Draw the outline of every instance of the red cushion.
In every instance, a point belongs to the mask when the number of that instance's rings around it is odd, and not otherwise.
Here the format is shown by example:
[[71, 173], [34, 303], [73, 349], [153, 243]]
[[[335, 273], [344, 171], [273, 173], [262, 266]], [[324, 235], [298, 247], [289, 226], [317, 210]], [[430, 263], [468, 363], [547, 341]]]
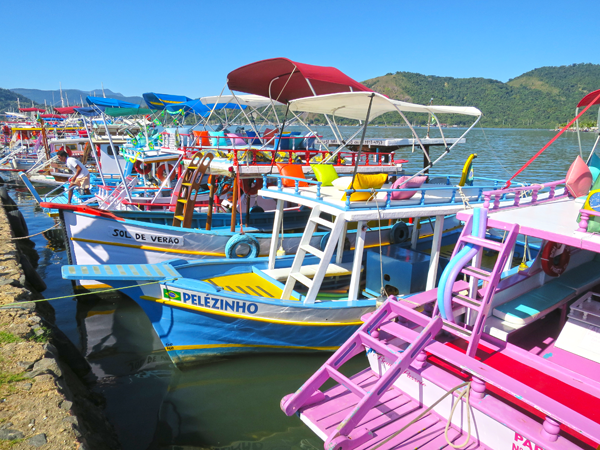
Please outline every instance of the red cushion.
[[579, 155], [571, 165], [567, 173], [565, 182], [568, 193], [574, 197], [580, 197], [584, 195], [587, 195], [592, 185], [593, 179], [590, 169]]
[[[305, 179], [303, 170], [303, 166], [299, 164], [286, 164], [276, 163], [280, 174], [284, 176], [297, 178], [301, 178]], [[283, 178], [282, 181], [282, 185], [285, 187], [295, 187], [295, 180], [287, 179]], [[309, 183], [303, 182], [299, 182], [299, 187], [307, 187]]]

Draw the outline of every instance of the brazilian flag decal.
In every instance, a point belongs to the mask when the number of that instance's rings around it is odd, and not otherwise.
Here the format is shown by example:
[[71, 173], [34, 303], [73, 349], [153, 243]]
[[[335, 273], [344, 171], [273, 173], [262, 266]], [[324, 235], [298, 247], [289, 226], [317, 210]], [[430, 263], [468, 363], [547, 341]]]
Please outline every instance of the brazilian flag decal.
[[181, 301], [181, 293], [176, 291], [171, 290], [166, 288], [163, 288], [163, 298], [174, 301]]

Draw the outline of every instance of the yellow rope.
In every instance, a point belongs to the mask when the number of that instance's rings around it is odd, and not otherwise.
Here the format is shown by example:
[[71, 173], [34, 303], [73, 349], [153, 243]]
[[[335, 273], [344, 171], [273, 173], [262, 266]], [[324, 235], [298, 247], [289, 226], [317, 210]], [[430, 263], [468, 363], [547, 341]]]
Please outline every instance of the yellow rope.
[[125, 289], [148, 285], [177, 280], [179, 278], [169, 278], [171, 279], [166, 279], [145, 283], [122, 287], [120, 288], [114, 288], [96, 291], [91, 292], [87, 292], [52, 298], [46, 299], [33, 300], [21, 302], [16, 302], [4, 305], [1, 306], [4, 307], [22, 304], [57, 300], [59, 299], [70, 298], [88, 295], [92, 295], [109, 292], [113, 292]]

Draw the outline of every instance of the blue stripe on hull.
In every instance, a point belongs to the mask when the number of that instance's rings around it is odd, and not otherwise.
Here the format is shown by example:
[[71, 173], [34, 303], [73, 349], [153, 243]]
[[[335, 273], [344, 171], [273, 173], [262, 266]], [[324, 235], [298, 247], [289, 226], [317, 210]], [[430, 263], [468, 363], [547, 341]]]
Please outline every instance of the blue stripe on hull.
[[199, 311], [175, 308], [163, 304], [145, 300], [138, 300], [172, 359], [177, 362], [210, 355], [256, 352], [333, 351], [349, 338], [358, 327], [354, 325], [340, 326], [314, 326], [290, 325], [255, 321], [216, 315]]

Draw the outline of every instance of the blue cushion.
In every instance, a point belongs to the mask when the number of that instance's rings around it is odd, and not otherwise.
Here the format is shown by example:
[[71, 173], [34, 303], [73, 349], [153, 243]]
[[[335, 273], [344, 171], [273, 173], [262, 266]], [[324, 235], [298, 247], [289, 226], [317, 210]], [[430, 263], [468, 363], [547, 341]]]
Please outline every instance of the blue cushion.
[[227, 139], [223, 138], [219, 138], [225, 136], [225, 132], [223, 131], [219, 131], [217, 132], [209, 132], [210, 142], [211, 140], [211, 146], [215, 147], [220, 146], [218, 147], [228, 146]]
[[589, 289], [594, 284], [600, 281], [600, 262], [595, 261], [591, 261], [582, 264], [566, 272], [556, 279], [555, 283], [577, 290], [579, 294], [580, 291]]
[[598, 157], [594, 152], [591, 157], [588, 163], [588, 166], [592, 174], [593, 180], [594, 183], [598, 177], [600, 173], [600, 157]]

